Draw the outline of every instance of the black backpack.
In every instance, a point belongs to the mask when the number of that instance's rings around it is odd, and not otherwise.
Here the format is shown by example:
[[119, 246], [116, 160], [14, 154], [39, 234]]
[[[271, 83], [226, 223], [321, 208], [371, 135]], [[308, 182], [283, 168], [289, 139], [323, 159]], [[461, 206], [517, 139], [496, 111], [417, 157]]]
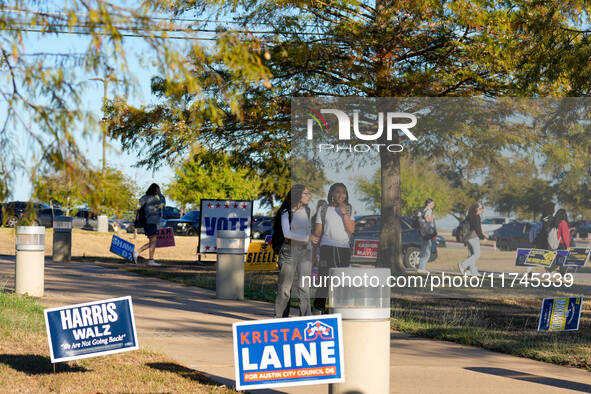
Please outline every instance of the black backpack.
[[469, 222], [469, 217], [467, 217], [458, 225], [456, 233], [457, 233], [458, 240], [465, 243], [471, 231], [470, 220]]
[[[281, 221], [281, 217], [284, 213], [282, 212], [273, 219], [273, 232], [271, 240], [271, 246], [275, 254], [279, 255], [281, 248], [285, 241], [285, 239], [282, 228]], [[287, 210], [289, 217], [290, 224], [292, 219], [292, 214], [291, 209]], [[310, 219], [310, 214], [309, 209], [306, 209], [308, 215], [308, 219]]]
[[134, 221], [134, 226], [136, 229], [139, 228], [144, 228], [146, 224], [145, 204], [143, 204], [136, 212], [136, 213]]
[[417, 229], [419, 229], [421, 225], [421, 219], [423, 218], [423, 214], [424, 214], [423, 208], [418, 208], [414, 213], [412, 217], [411, 224], [412, 228]]

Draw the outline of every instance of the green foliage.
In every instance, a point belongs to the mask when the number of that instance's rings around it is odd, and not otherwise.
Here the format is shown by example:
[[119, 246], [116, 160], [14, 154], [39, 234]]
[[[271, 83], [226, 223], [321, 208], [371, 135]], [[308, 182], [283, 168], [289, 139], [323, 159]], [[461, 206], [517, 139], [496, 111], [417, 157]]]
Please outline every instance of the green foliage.
[[36, 175], [32, 178], [33, 186], [33, 196], [38, 200], [48, 202], [52, 201], [60, 204], [69, 210], [77, 206], [86, 204], [94, 211], [103, 211], [111, 213], [115, 211], [120, 214], [126, 211], [136, 209], [138, 189], [137, 185], [120, 171], [112, 168], [106, 167], [104, 171], [91, 169], [80, 169], [67, 171], [63, 170], [54, 174], [43, 174]]
[[500, 158], [501, 167], [491, 171], [486, 181], [488, 188], [488, 193], [487, 200], [492, 203], [495, 209], [508, 215], [514, 213], [520, 218], [534, 221], [539, 219], [538, 217], [544, 204], [554, 200], [555, 189], [551, 186], [551, 181], [539, 177], [539, 170], [533, 161], [524, 159], [520, 157]]
[[251, 175], [248, 169], [233, 167], [228, 156], [221, 153], [217, 153], [201, 150], [190, 157], [175, 169], [175, 177], [171, 184], [167, 186], [166, 193], [174, 200], [180, 203], [183, 210], [187, 207], [198, 208], [202, 198], [234, 199], [253, 200], [259, 198], [259, 190], [262, 183], [259, 177]]
[[[424, 206], [424, 203], [427, 198], [432, 198], [436, 204], [434, 211], [437, 215], [442, 216], [446, 215], [449, 211], [452, 205], [452, 199], [455, 193], [445, 180], [441, 179], [435, 171], [432, 165], [426, 164], [411, 163], [407, 160], [402, 160], [401, 165], [401, 188], [402, 214], [410, 216], [419, 208]], [[356, 182], [356, 187], [362, 196], [361, 200], [365, 203], [367, 208], [372, 210], [376, 213], [380, 211], [382, 199], [380, 170], [374, 173], [372, 180], [360, 179]]]
[[[17, 162], [22, 170], [26, 168], [14, 145], [22, 132], [38, 153], [35, 162], [48, 171], [52, 169], [70, 171], [70, 158], [86, 167], [87, 163], [77, 143], [75, 130], [87, 135], [99, 129], [95, 115], [84, 109], [84, 90], [96, 84], [88, 79], [94, 76], [106, 80], [116, 80], [120, 91], [131, 92], [137, 82], [129, 61], [130, 52], [139, 51], [141, 66], [153, 67], [170, 87], [172, 81], [183, 81], [181, 90], [169, 89], [170, 94], [179, 97], [186, 93], [192, 95], [191, 103], [196, 108], [207, 105], [210, 99], [203, 94], [205, 85], [193, 74], [207, 69], [209, 63], [224, 64], [226, 72], [224, 76], [256, 83], [267, 83], [268, 75], [258, 56], [256, 47], [239, 39], [235, 32], [228, 31], [216, 33], [214, 41], [202, 41], [202, 33], [195, 31], [211, 27], [208, 22], [198, 21], [190, 23], [170, 18], [184, 2], [147, 0], [131, 6], [105, 0], [86, 1], [74, 0], [58, 4], [34, 0], [8, 0], [0, 3], [0, 63], [5, 77], [0, 84], [0, 100], [6, 110], [0, 126], [0, 176], [5, 184], [14, 184], [11, 170]], [[78, 45], [72, 50], [66, 45], [58, 51], [36, 49], [36, 44], [56, 37], [78, 37]], [[229, 113], [238, 113], [238, 95], [231, 89], [218, 89], [216, 99], [228, 106]], [[208, 118], [216, 121], [216, 111], [207, 111]], [[182, 124], [172, 125], [175, 132], [183, 132]], [[27, 161], [33, 155], [27, 152]]]

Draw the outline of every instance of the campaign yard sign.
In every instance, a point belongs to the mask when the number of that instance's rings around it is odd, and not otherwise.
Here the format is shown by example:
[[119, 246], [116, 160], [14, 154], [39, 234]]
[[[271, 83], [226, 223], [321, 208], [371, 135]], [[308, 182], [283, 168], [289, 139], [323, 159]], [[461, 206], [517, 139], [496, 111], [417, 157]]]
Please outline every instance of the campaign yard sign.
[[133, 257], [134, 245], [133, 243], [129, 242], [124, 239], [117, 236], [113, 235], [111, 244], [110, 248], [110, 252], [111, 252], [131, 261], [133, 261]]
[[269, 243], [258, 241], [252, 241], [249, 245], [247, 253], [245, 257], [245, 271], [262, 270], [273, 270], [277, 269], [277, 257]]
[[557, 255], [557, 251], [551, 251], [540, 249], [531, 249], [528, 255], [524, 264], [527, 265], [550, 267], [554, 261]]
[[167, 247], [174, 247], [175, 245], [174, 232], [172, 228], [173, 227], [163, 227], [165, 228], [158, 229], [157, 238], [156, 248]]
[[539, 323], [538, 331], [569, 331], [578, 330], [582, 306], [583, 297], [561, 297], [559, 298], [547, 298], [543, 300]]
[[[201, 223], [199, 235], [199, 248], [198, 253], [217, 253], [217, 231], [224, 230], [233, 230], [244, 231], [250, 240], [253, 203], [249, 200], [227, 200], [201, 199]], [[247, 252], [248, 243], [247, 241], [245, 252]]]
[[237, 390], [244, 390], [302, 385], [337, 383], [344, 381], [344, 367], [341, 314], [241, 322], [233, 324], [233, 332], [236, 384]]
[[373, 240], [369, 240], [355, 239], [354, 244], [353, 253], [354, 257], [373, 258], [377, 258], [378, 251], [379, 245], [379, 241]]
[[45, 320], [51, 359], [52, 363], [124, 352], [138, 349], [138, 344], [131, 297], [127, 296], [118, 298], [48, 309], [44, 310]]
[[591, 252], [591, 248], [570, 248], [568, 255], [564, 264], [563, 263], [564, 267], [575, 268], [582, 268], [586, 264], [589, 259], [589, 256]]

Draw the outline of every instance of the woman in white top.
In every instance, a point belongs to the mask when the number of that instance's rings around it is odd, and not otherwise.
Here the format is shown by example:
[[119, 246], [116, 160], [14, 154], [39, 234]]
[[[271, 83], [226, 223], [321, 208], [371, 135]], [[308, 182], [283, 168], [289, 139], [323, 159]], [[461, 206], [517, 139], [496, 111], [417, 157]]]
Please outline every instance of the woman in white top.
[[[315, 231], [316, 236], [321, 237], [320, 244], [320, 255], [318, 271], [319, 277], [322, 278], [327, 276], [330, 268], [344, 267], [349, 266], [351, 254], [350, 243], [350, 236], [354, 233], [355, 223], [352, 217], [352, 208], [348, 201], [348, 192], [346, 186], [342, 183], [336, 183], [330, 186], [327, 198], [328, 205], [316, 214]], [[325, 312], [327, 289], [318, 287], [314, 304], [314, 314], [321, 314]]]
[[310, 211], [308, 204], [312, 195], [304, 185], [296, 184], [290, 190], [274, 218], [274, 225], [273, 246], [275, 247], [276, 240], [284, 239], [279, 251], [279, 262], [280, 270], [277, 294], [275, 304], [275, 318], [283, 317], [284, 312], [290, 301], [290, 293], [294, 277], [297, 274], [298, 280], [297, 284], [299, 301], [300, 315], [305, 316], [311, 315], [309, 288], [308, 284], [301, 280], [303, 276], [311, 277], [312, 261], [311, 250], [308, 242], [315, 244], [319, 241], [317, 236], [311, 234]]

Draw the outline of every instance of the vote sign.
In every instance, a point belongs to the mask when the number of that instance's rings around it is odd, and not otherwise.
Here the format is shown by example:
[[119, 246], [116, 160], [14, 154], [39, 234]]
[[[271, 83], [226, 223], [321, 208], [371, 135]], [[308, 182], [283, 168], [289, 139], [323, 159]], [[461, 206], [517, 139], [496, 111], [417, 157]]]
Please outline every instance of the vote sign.
[[217, 253], [217, 231], [224, 230], [232, 230], [245, 231], [249, 240], [251, 232], [252, 209], [253, 205], [251, 200], [223, 200], [201, 199], [201, 223], [199, 237], [199, 249], [198, 253]]
[[236, 384], [237, 390], [244, 390], [302, 385], [337, 383], [344, 381], [344, 367], [341, 314], [327, 315], [241, 322], [233, 324], [233, 332]]
[[578, 330], [582, 306], [583, 297], [560, 297], [558, 298], [548, 298], [543, 300], [538, 329], [538, 331], [567, 331]]
[[131, 296], [123, 297], [81, 304], [45, 309], [44, 313], [50, 353], [52, 363], [124, 352], [138, 349], [138, 345]]
[[110, 248], [110, 252], [111, 252], [131, 261], [133, 261], [133, 251], [135, 247], [133, 243], [129, 242], [124, 239], [117, 236], [113, 235], [111, 244]]

